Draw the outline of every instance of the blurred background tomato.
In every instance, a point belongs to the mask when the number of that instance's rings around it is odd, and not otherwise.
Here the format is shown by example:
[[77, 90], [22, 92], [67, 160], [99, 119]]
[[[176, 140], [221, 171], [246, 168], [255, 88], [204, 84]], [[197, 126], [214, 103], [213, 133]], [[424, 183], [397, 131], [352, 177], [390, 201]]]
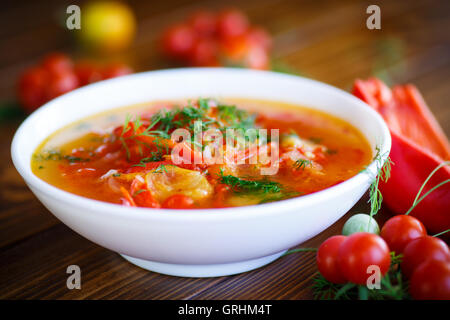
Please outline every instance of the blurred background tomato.
[[[250, 0], [242, 1], [199, 1], [177, 0], [158, 1], [118, 0], [107, 1], [102, 0], [66, 1], [47, 0], [40, 2], [25, 0], [19, 3], [6, 1], [0, 14], [1, 28], [0, 65], [8, 75], [0, 78], [0, 102], [18, 101], [28, 113], [50, 99], [78, 87], [97, 81], [133, 72], [175, 67], [208, 66], [222, 66], [271, 70], [305, 75], [345, 89], [349, 88], [355, 79], [376, 76], [388, 83], [404, 83], [414, 79], [413, 75], [444, 65], [448, 54], [442, 38], [431, 30], [442, 30], [446, 1], [435, 0], [430, 3], [424, 0], [415, 0], [409, 5], [386, 2], [382, 4], [382, 30], [368, 30], [365, 25], [366, 4], [347, 0], [339, 1]], [[81, 30], [67, 30], [66, 21], [70, 14], [66, 12], [68, 5], [78, 5], [81, 11]], [[448, 134], [448, 122], [442, 108], [436, 107], [437, 118], [447, 122], [443, 127]], [[440, 98], [432, 96], [430, 105], [432, 109]], [[57, 72], [48, 72], [55, 67]]]

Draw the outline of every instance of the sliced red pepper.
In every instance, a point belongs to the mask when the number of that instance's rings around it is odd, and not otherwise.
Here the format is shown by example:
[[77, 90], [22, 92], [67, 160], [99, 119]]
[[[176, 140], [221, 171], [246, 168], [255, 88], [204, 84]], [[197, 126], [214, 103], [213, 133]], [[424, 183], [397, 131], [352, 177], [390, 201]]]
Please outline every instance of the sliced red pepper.
[[[365, 81], [356, 79], [352, 93], [364, 101], [381, 114], [389, 127], [392, 138], [392, 146], [390, 157], [394, 164], [391, 171], [391, 176], [387, 183], [382, 183], [380, 187], [384, 201], [395, 214], [404, 214], [411, 206], [418, 191], [429, 174], [442, 162], [450, 159], [450, 145], [446, 136], [423, 99], [417, 88], [412, 85], [394, 86], [391, 91], [380, 79], [372, 78]], [[429, 232], [434, 233], [440, 232], [450, 228], [450, 184], [445, 184], [431, 193], [419, 204], [415, 207], [411, 214], [423, 222]], [[450, 167], [446, 166], [437, 171], [425, 187], [422, 193], [423, 194], [441, 182], [450, 178]]]

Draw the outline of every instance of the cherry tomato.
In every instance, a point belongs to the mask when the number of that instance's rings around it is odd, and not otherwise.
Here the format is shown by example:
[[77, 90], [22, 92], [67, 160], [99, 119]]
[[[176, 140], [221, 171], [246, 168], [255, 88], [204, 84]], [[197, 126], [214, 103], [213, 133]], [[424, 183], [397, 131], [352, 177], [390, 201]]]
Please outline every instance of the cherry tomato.
[[222, 53], [225, 59], [232, 63], [237, 65], [241, 65], [245, 67], [256, 69], [268, 69], [269, 65], [269, 55], [268, 51], [258, 44], [253, 43], [248, 39], [246, 35], [233, 38], [222, 41]]
[[382, 275], [384, 275], [388, 270], [390, 266], [390, 254], [388, 246], [384, 240], [379, 236], [369, 233], [361, 232], [350, 235], [340, 246], [338, 256], [338, 264], [343, 276], [349, 281], [353, 283], [362, 285], [366, 284], [367, 280], [370, 275], [367, 272], [369, 266], [374, 265], [379, 267]]
[[192, 28], [189, 26], [181, 24], [173, 26], [166, 31], [163, 36], [163, 49], [166, 54], [174, 58], [180, 59], [184, 59], [188, 57], [194, 45], [196, 38], [195, 34]]
[[227, 59], [234, 62], [242, 61], [245, 57], [245, 56], [248, 51], [248, 44], [249, 46], [248, 39], [244, 36], [240, 36], [234, 38], [228, 39], [221, 41], [221, 52], [224, 56]]
[[412, 275], [410, 283], [410, 293], [413, 298], [419, 300], [450, 300], [450, 262], [448, 261], [429, 259], [418, 266]]
[[76, 75], [78, 79], [80, 87], [97, 81], [102, 80], [102, 74], [98, 67], [92, 63], [88, 62], [81, 62], [76, 64], [74, 68], [74, 72]]
[[252, 27], [248, 32], [246, 36], [249, 40], [252, 43], [260, 46], [267, 50], [269, 50], [272, 46], [272, 39], [268, 32], [262, 28], [258, 27]]
[[219, 66], [218, 55], [218, 48], [217, 44], [214, 40], [206, 39], [201, 39], [197, 41], [192, 50], [190, 60], [192, 65], [197, 66]]
[[268, 52], [263, 48], [259, 46], [252, 45], [248, 47], [248, 50], [244, 60], [244, 65], [249, 68], [253, 69], [266, 70], [268, 69], [270, 64]]
[[118, 63], [114, 63], [116, 64], [111, 64], [102, 69], [102, 73], [103, 79], [107, 79], [116, 77], [130, 74], [133, 72], [131, 68], [124, 64]]
[[403, 256], [401, 266], [402, 271], [406, 277], [410, 277], [413, 273], [416, 268], [423, 262], [430, 259], [439, 260], [443, 260], [447, 261], [450, 260], [450, 254], [449, 249], [445, 242], [438, 238], [430, 236], [425, 236], [413, 240], [407, 244], [403, 251]]
[[157, 200], [153, 197], [150, 191], [143, 189], [142, 189], [138, 191], [133, 195], [133, 198], [136, 204], [140, 207], [156, 208], [160, 208], [161, 207]]
[[18, 93], [19, 99], [26, 111], [30, 113], [36, 109], [47, 101], [45, 90], [49, 77], [48, 73], [44, 68], [40, 67], [36, 67], [30, 69], [23, 73], [19, 80], [18, 89]]
[[381, 236], [387, 243], [390, 249], [398, 254], [402, 253], [406, 245], [412, 240], [427, 235], [426, 229], [422, 223], [417, 219], [411, 216], [407, 215], [398, 215], [391, 218], [386, 222], [382, 228], [381, 232]]
[[227, 38], [231, 38], [243, 35], [247, 31], [249, 27], [249, 23], [247, 17], [240, 11], [236, 9], [230, 9], [224, 11], [219, 14], [218, 19], [217, 26], [220, 37], [225, 39]]
[[346, 283], [346, 278], [342, 274], [339, 268], [338, 261], [338, 254], [341, 244], [345, 241], [347, 237], [340, 235], [331, 237], [321, 244], [318, 250], [316, 258], [317, 265], [320, 273], [329, 281], [333, 283]]
[[203, 37], [208, 37], [213, 36], [216, 32], [217, 20], [215, 14], [211, 12], [202, 10], [195, 13], [191, 15], [189, 19], [189, 23], [197, 34]]
[[50, 100], [75, 89], [78, 87], [78, 80], [73, 72], [62, 72], [64, 73], [53, 74], [50, 78], [48, 83], [46, 87], [46, 99]]
[[42, 66], [52, 74], [56, 74], [65, 73], [73, 69], [73, 63], [71, 59], [66, 55], [58, 52], [47, 55], [42, 62]]
[[176, 194], [171, 196], [165, 200], [162, 206], [163, 208], [176, 209], [188, 209], [193, 208], [194, 203], [193, 199], [187, 196], [180, 194]]

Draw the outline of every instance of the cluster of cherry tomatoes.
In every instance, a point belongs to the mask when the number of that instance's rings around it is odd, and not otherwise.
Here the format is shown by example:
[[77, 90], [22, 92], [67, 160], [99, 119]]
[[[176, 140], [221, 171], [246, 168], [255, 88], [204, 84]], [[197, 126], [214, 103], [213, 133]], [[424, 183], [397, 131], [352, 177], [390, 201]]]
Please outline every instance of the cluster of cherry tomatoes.
[[18, 98], [24, 108], [27, 112], [31, 112], [50, 100], [79, 87], [97, 81], [115, 77], [131, 73], [132, 71], [129, 67], [123, 64], [119, 64], [97, 65], [87, 61], [76, 63], [66, 55], [61, 53], [53, 53], [48, 55], [36, 66], [32, 67], [24, 72], [19, 79], [18, 88]]
[[408, 215], [397, 215], [387, 221], [381, 230], [381, 237], [386, 241], [390, 248], [398, 254], [403, 254], [401, 268], [403, 275], [410, 279], [410, 292], [413, 298], [418, 299], [441, 299], [450, 300], [450, 253], [449, 248], [446, 243], [437, 237], [429, 236], [423, 224], [417, 219]]
[[216, 13], [208, 11], [199, 11], [191, 15], [185, 22], [171, 26], [163, 33], [162, 42], [163, 52], [170, 58], [191, 66], [238, 66], [256, 69], [268, 69], [270, 65], [269, 55], [272, 43], [270, 35], [263, 29], [259, 27], [251, 26], [247, 17], [244, 13], [236, 9], [229, 9]]
[[424, 225], [414, 217], [407, 215], [397, 215], [388, 220], [381, 230], [380, 236], [373, 233], [363, 232], [356, 232], [348, 236], [340, 235], [331, 237], [321, 244], [318, 250], [316, 260], [319, 271], [329, 282], [340, 284], [350, 282], [361, 285], [365, 285], [370, 274], [368, 267], [372, 265], [378, 266], [382, 275], [386, 274], [389, 270], [391, 262], [391, 251], [402, 255], [400, 267], [403, 275], [410, 280], [410, 294], [415, 299], [450, 299], [450, 252], [446, 243], [439, 238], [427, 235]]

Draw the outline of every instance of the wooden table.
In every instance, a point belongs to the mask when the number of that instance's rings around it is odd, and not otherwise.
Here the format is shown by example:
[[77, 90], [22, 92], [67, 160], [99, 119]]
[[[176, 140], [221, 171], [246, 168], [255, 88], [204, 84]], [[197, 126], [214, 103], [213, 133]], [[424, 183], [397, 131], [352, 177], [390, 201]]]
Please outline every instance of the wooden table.
[[[375, 74], [394, 83], [412, 82], [417, 85], [448, 135], [450, 131], [450, 40], [449, 1], [394, 1], [376, 2], [381, 6], [382, 30], [369, 30], [365, 27], [366, 9], [372, 1], [301, 1], [297, 0], [203, 1], [194, 3], [184, 0], [170, 0], [154, 2], [132, 1], [131, 5], [136, 9], [139, 31], [135, 45], [120, 56], [141, 71], [165, 67], [156, 50], [158, 32], [165, 26], [180, 19], [198, 7], [220, 8], [226, 3], [241, 7], [250, 17], [253, 22], [264, 26], [275, 36], [274, 56], [302, 74], [348, 90], [355, 78], [366, 78]], [[317, 271], [314, 253], [299, 253], [284, 257], [258, 270], [234, 276], [206, 279], [189, 279], [167, 276], [145, 271], [127, 262], [118, 255], [83, 238], [58, 221], [34, 197], [12, 165], [9, 150], [12, 136], [20, 121], [9, 120], [0, 123], [0, 298], [53, 299], [312, 299], [311, 280]], [[49, 51], [62, 50], [77, 56], [83, 56], [73, 45], [70, 33], [59, 26], [54, 17], [65, 13], [65, 6], [59, 1], [21, 1], [2, 4], [0, 15], [0, 102], [14, 99], [15, 80], [19, 73]], [[325, 239], [340, 232], [344, 221], [355, 212], [368, 212], [366, 196], [340, 221], [316, 237], [304, 243], [302, 247], [317, 247]], [[82, 272], [82, 290], [68, 290], [66, 286], [66, 267], [73, 264], [80, 265]], [[389, 214], [384, 208], [379, 217], [382, 222]]]

